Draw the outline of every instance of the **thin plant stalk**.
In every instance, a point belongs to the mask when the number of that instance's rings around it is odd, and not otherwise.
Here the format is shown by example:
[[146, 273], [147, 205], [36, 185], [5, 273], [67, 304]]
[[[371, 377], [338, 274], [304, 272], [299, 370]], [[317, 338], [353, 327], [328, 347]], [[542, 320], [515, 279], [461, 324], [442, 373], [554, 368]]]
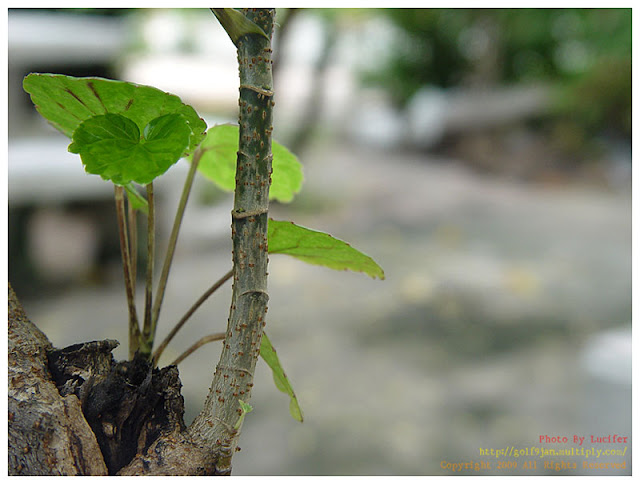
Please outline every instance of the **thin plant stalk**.
[[149, 335], [152, 342], [156, 332], [157, 324], [169, 274], [176, 246], [179, 232], [183, 217], [195, 176], [198, 164], [204, 151], [201, 149], [197, 149], [193, 156], [176, 213], [164, 262], [152, 310], [150, 330]]
[[185, 359], [198, 349], [208, 343], [215, 341], [219, 341], [225, 339], [225, 332], [219, 332], [201, 338], [184, 352], [170, 364], [173, 365], [177, 365], [181, 363]]
[[124, 190], [122, 186], [115, 185], [115, 195], [116, 209], [118, 224], [124, 276], [129, 315], [129, 358], [132, 359], [139, 347], [140, 337], [140, 331], [134, 297], [133, 281], [131, 279], [131, 260], [128, 241], [127, 230], [125, 219]]
[[132, 283], [133, 281], [132, 292], [135, 300], [136, 285], [135, 283], [137, 279], [137, 253], [138, 249], [137, 218], [137, 212], [133, 207], [129, 199], [127, 204], [128, 212], [129, 243], [130, 265], [131, 271], [130, 276]]
[[212, 285], [191, 307], [184, 315], [154, 352], [153, 359], [154, 365], [156, 364], [163, 352], [167, 346], [187, 321], [204, 302], [218, 289], [228, 280], [233, 276], [233, 269], [232, 269]]
[[143, 329], [143, 351], [146, 356], [150, 355], [153, 343], [152, 328], [153, 274], [154, 270], [155, 248], [155, 207], [153, 181], [146, 185], [148, 208], [147, 227], [147, 265], [145, 289], [145, 307]]

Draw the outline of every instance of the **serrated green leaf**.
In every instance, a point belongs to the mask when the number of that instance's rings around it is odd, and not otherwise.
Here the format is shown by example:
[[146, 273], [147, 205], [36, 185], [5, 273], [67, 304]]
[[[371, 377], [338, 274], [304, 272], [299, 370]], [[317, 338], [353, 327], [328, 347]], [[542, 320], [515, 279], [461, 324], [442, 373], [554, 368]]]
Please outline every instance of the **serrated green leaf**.
[[290, 383], [280, 363], [278, 356], [265, 332], [263, 333], [260, 351], [260, 355], [267, 364], [272, 370], [274, 382], [276, 386], [281, 392], [285, 393], [290, 396], [289, 410], [292, 417], [300, 422], [303, 422], [303, 415], [296, 396]]
[[31, 73], [23, 81], [23, 88], [30, 96], [39, 113], [55, 127], [70, 138], [81, 123], [94, 116], [108, 114], [120, 114], [133, 121], [141, 133], [153, 119], [168, 114], [181, 114], [185, 119], [190, 129], [190, 139], [184, 155], [191, 153], [205, 136], [206, 124], [192, 107], [183, 103], [180, 98], [152, 87], [126, 82], [93, 77], [78, 78], [64, 75]]
[[144, 185], [150, 183], [153, 179], [167, 171], [172, 165], [178, 161], [188, 144], [191, 131], [184, 117], [179, 114], [167, 114], [151, 120], [144, 130], [144, 137], [140, 138], [140, 131], [135, 123], [127, 117], [117, 114], [105, 114], [91, 117], [80, 124], [74, 132], [69, 151], [79, 154], [88, 173], [100, 175], [104, 180], [109, 180], [118, 185], [127, 186], [131, 181]]
[[[201, 174], [224, 190], [232, 192], [235, 188], [235, 178], [237, 155], [239, 144], [239, 129], [238, 125], [222, 124], [210, 128], [201, 144], [204, 153], [200, 159], [198, 169]], [[282, 202], [290, 202], [302, 186], [303, 178], [302, 167], [296, 156], [283, 146], [274, 141], [272, 145], [273, 160], [272, 165], [273, 170], [270, 191], [270, 199]]]
[[328, 234], [299, 226], [291, 222], [269, 219], [268, 230], [268, 246], [270, 254], [286, 254], [311, 264], [324, 266], [337, 270], [348, 270], [365, 273], [373, 278], [385, 279], [383, 269], [370, 257], [352, 247], [347, 243]]
[[211, 8], [212, 11], [231, 39], [234, 45], [238, 46], [238, 40], [243, 36], [253, 34], [259, 35], [269, 39], [265, 32], [257, 25], [246, 17], [240, 12], [232, 8]]
[[129, 183], [124, 187], [130, 204], [135, 210], [139, 210], [148, 215], [148, 203], [146, 199], [140, 194], [134, 186], [133, 183]]

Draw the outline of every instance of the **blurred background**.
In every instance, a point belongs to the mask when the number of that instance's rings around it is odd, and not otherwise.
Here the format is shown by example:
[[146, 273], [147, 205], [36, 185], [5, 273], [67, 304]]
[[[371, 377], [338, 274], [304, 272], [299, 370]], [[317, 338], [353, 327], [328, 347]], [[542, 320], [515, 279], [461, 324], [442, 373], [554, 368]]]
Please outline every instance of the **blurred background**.
[[[287, 397], [276, 390], [266, 364], [258, 363], [252, 413], [244, 423], [241, 450], [234, 459], [234, 474], [412, 474], [450, 474], [440, 463], [480, 460], [479, 448], [527, 447], [538, 444], [540, 435], [631, 435], [631, 9], [554, 9], [480, 10], [280, 9], [274, 43], [275, 139], [293, 149], [304, 166], [306, 185], [291, 205], [272, 204], [271, 215], [333, 234], [373, 257], [387, 273], [384, 281], [307, 265], [284, 256], [270, 257], [268, 332], [306, 415], [302, 425], [289, 417]], [[236, 120], [238, 85], [235, 48], [207, 9], [17, 10], [9, 10], [9, 186], [9, 277], [28, 314], [57, 347], [95, 339], [118, 338], [117, 358], [126, 358], [127, 316], [111, 184], [84, 173], [79, 158], [67, 152], [68, 140], [45, 123], [20, 87], [29, 71], [109, 77], [151, 85], [173, 93], [194, 106], [210, 125]], [[230, 218], [233, 197], [198, 179], [186, 213], [159, 326], [160, 340], [203, 292], [231, 267]], [[231, 288], [226, 285], [199, 310], [166, 351], [161, 364], [168, 364], [200, 336], [224, 330]], [[220, 349], [212, 342], [180, 364], [189, 424], [205, 400]], [[167, 240], [187, 168], [182, 160], [158, 182], [160, 255]], [[609, 460], [626, 463], [626, 470], [606, 471], [579, 471], [522, 470], [522, 458], [514, 474], [631, 474], [631, 446], [625, 456]]]

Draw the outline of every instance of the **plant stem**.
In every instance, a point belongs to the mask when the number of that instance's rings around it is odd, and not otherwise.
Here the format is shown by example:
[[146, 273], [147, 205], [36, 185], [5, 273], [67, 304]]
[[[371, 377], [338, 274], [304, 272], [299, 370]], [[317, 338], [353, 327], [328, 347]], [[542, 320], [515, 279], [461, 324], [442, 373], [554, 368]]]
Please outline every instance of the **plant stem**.
[[130, 278], [133, 283], [132, 289], [133, 297], [135, 298], [137, 275], [137, 248], [138, 244], [137, 229], [137, 213], [130, 202], [129, 199], [127, 204], [128, 212], [129, 241], [130, 266], [131, 268]]
[[239, 111], [239, 147], [236, 171], [236, 183], [232, 221], [234, 280], [230, 312], [225, 341], [210, 390], [203, 409], [189, 429], [190, 436], [209, 445], [220, 454], [216, 466], [217, 472], [228, 475], [231, 471], [231, 461], [241, 429], [235, 427], [243, 411], [239, 401], [249, 402], [253, 382], [253, 375], [259, 354], [268, 299], [267, 288], [268, 245], [267, 234], [269, 192], [272, 168], [271, 146], [273, 93], [271, 36], [273, 29], [274, 9], [243, 9], [244, 15], [262, 29], [267, 37], [251, 34], [241, 36], [234, 41], [237, 47], [240, 82]]
[[164, 350], [174, 337], [187, 321], [200, 306], [219, 288], [228, 280], [233, 276], [233, 269], [228, 272], [208, 289], [191, 307], [174, 327], [171, 331], [159, 346], [154, 353], [153, 358], [154, 365], [156, 365]]
[[153, 181], [146, 185], [148, 206], [147, 229], [147, 266], [145, 290], [145, 308], [142, 338], [142, 346], [141, 351], [145, 357], [149, 357], [153, 346], [152, 324], [152, 293], [155, 251], [155, 207]]
[[224, 332], [219, 332], [201, 338], [184, 352], [175, 360], [170, 365], [177, 365], [180, 363], [198, 349], [204, 345], [210, 342], [222, 340], [226, 337]]
[[122, 186], [115, 185], [115, 195], [116, 209], [119, 231], [121, 252], [123, 263], [123, 268], [129, 315], [129, 358], [132, 359], [139, 347], [140, 337], [140, 333], [134, 297], [133, 281], [131, 279], [131, 261], [128, 244], [127, 229], [125, 221], [124, 190]]
[[197, 167], [204, 150], [198, 148], [195, 152], [192, 160], [190, 166], [176, 213], [164, 262], [153, 306], [151, 320], [150, 337], [153, 341], [156, 332], [157, 324], [169, 274], [176, 246], [179, 232], [186, 206], [193, 183]]

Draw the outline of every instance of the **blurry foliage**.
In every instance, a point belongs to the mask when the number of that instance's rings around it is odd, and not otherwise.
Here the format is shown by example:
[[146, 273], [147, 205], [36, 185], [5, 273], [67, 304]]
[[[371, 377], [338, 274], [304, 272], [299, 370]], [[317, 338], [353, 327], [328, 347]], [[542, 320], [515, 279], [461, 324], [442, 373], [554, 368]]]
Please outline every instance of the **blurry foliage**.
[[631, 56], [625, 58], [619, 57], [603, 58], [586, 73], [568, 83], [562, 91], [562, 95], [558, 105], [560, 115], [577, 121], [588, 132], [601, 131], [607, 133], [620, 133], [630, 137], [631, 133], [632, 114], [631, 95], [632, 91], [631, 76]]
[[558, 114], [570, 119], [587, 134], [596, 131], [616, 132], [631, 137], [631, 9], [383, 9], [374, 11], [390, 20], [398, 32], [391, 56], [375, 69], [364, 74], [365, 82], [385, 87], [399, 106], [404, 106], [421, 87], [430, 84], [444, 88], [463, 85], [529, 82], [547, 82], [562, 88]]

